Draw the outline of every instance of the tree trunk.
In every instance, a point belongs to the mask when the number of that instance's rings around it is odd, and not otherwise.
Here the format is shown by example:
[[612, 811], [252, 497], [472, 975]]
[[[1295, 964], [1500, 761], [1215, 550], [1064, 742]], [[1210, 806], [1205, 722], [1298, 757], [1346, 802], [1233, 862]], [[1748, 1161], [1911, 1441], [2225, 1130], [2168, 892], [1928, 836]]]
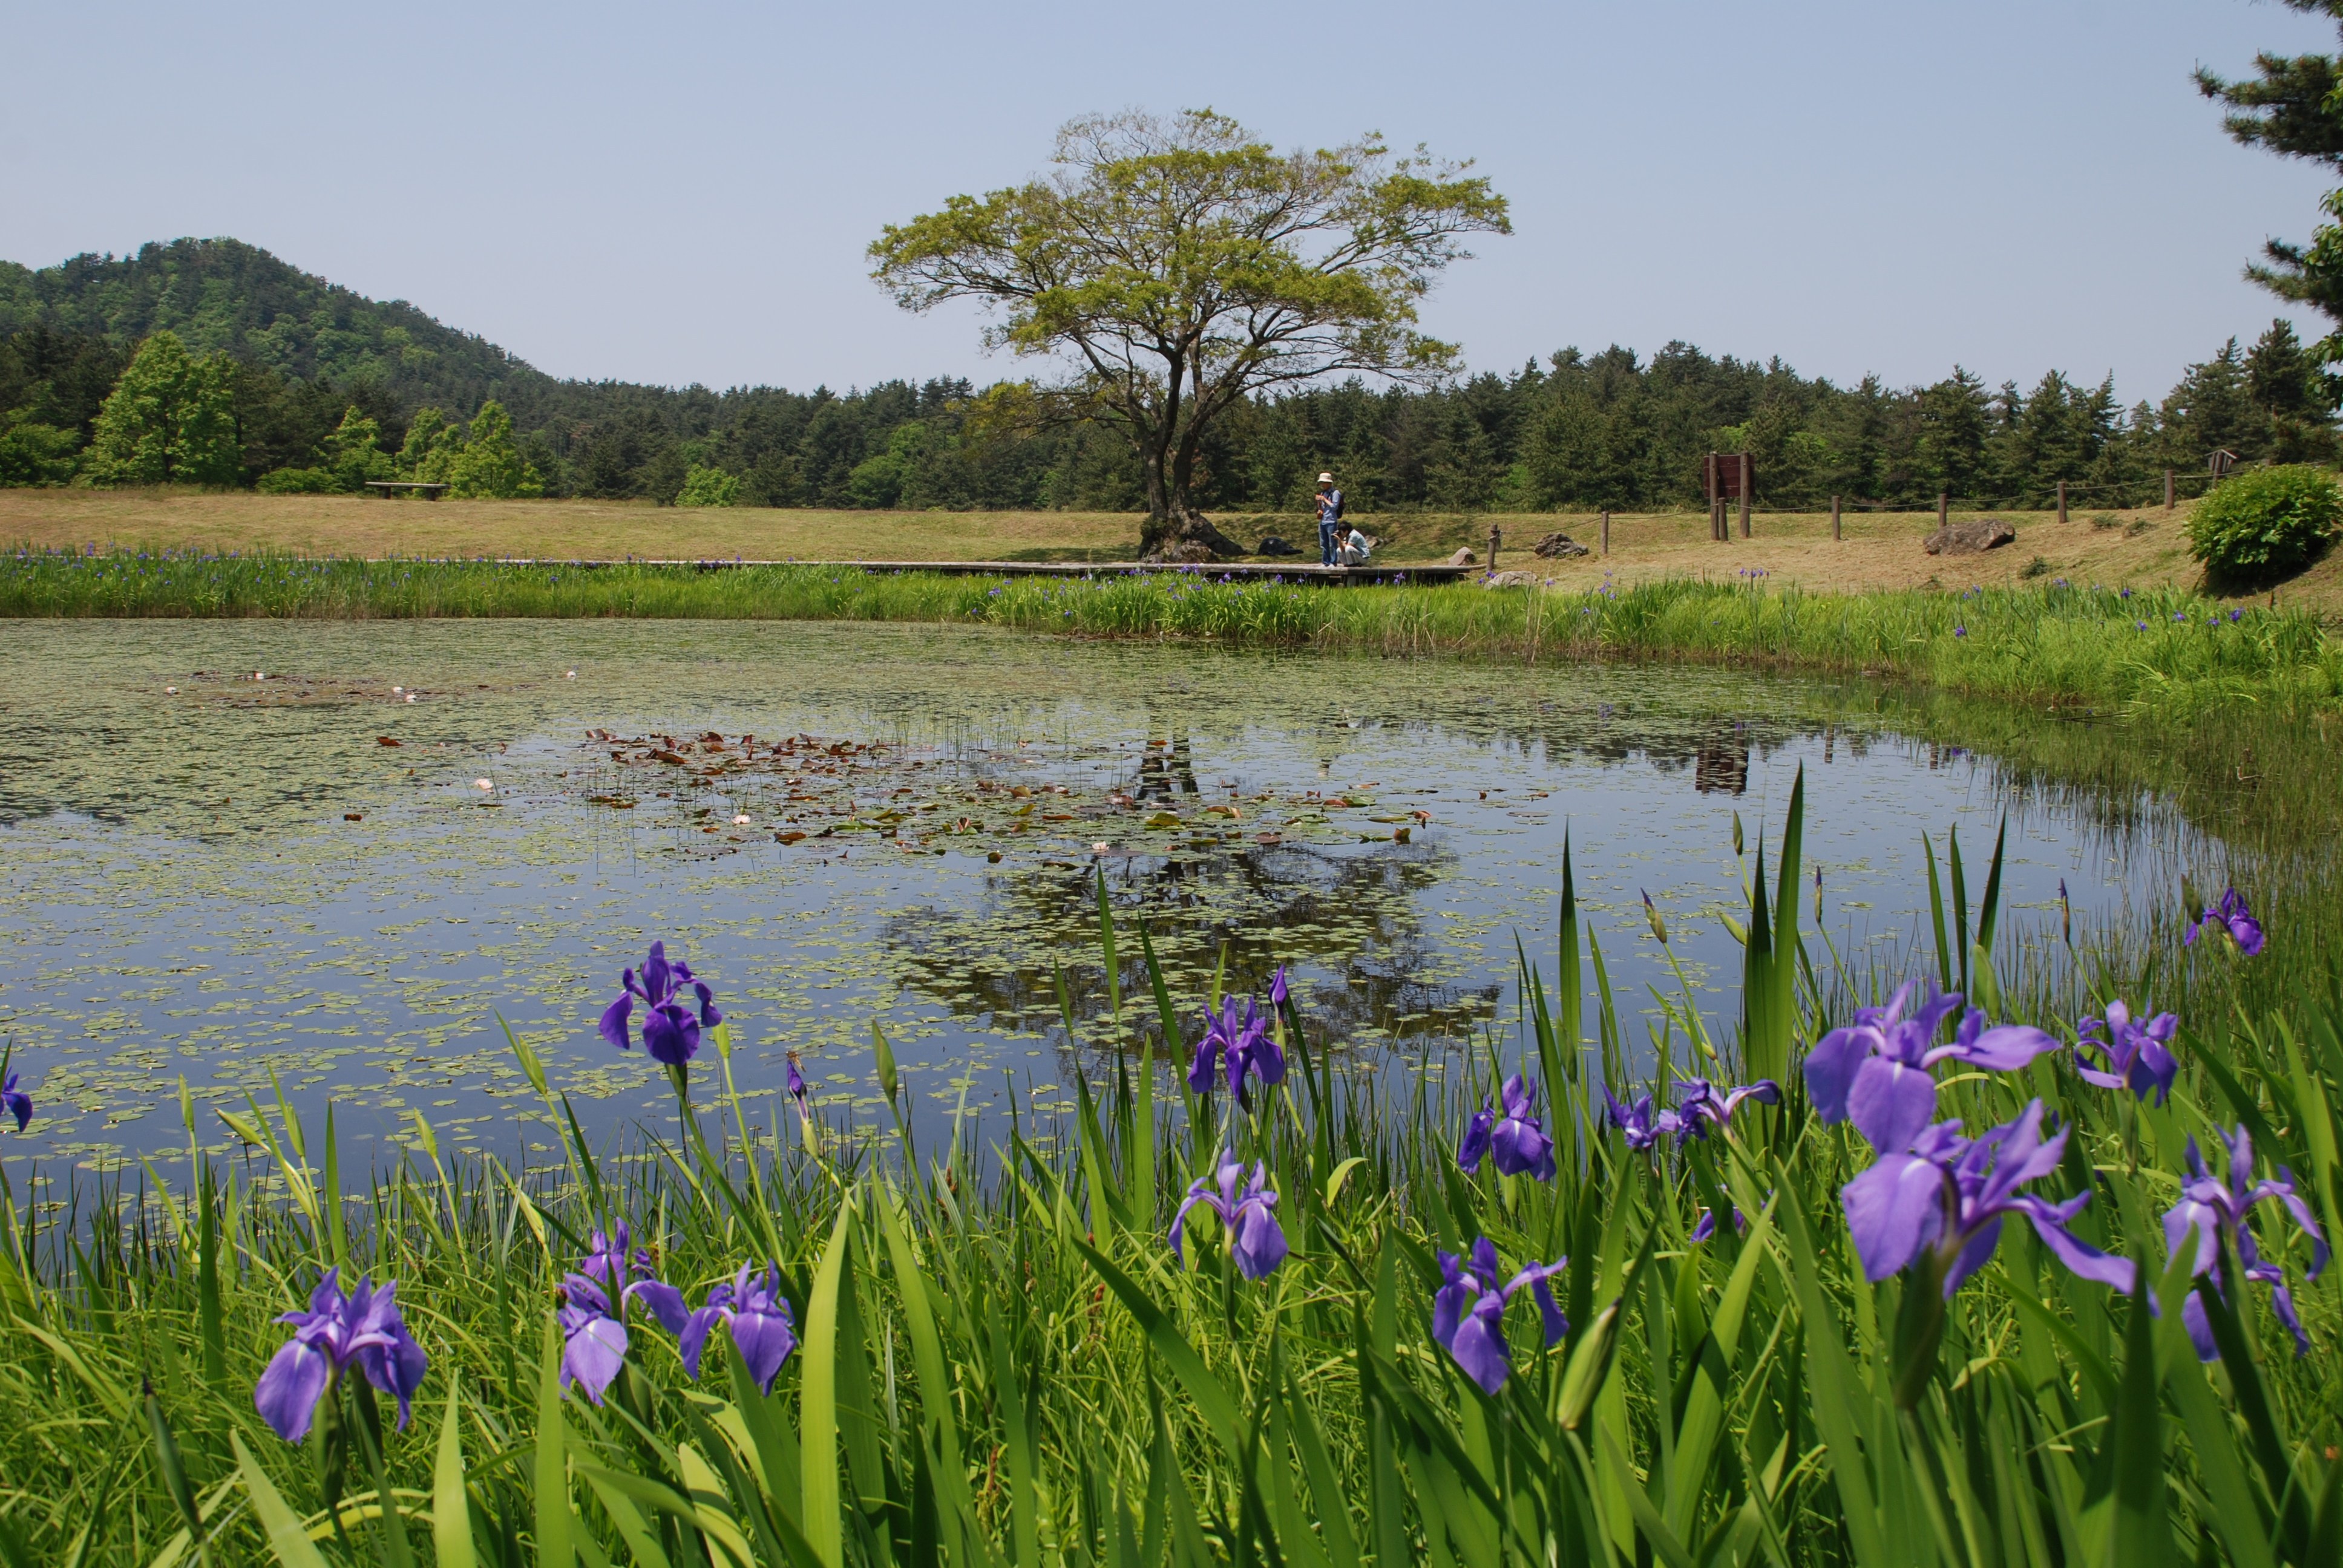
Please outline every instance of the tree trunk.
[[1144, 561], [1162, 563], [1200, 563], [1249, 553], [1243, 545], [1222, 532], [1208, 518], [1183, 498], [1166, 508], [1161, 515], [1151, 514], [1142, 526], [1141, 559]]
[[1248, 553], [1242, 545], [1220, 531], [1192, 502], [1190, 482], [1194, 464], [1196, 431], [1188, 431], [1176, 456], [1161, 448], [1147, 454], [1146, 469], [1150, 515], [1142, 527], [1141, 560], [1170, 564], [1195, 564]]

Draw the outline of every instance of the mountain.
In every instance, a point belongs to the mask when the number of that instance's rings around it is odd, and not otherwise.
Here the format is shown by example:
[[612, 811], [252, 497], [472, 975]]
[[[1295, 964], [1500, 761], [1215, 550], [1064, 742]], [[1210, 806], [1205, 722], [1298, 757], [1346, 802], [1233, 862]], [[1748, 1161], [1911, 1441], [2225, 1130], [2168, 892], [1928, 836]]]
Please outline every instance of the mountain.
[[168, 327], [196, 353], [220, 351], [306, 382], [373, 382], [407, 407], [431, 404], [468, 414], [488, 397], [524, 404], [555, 386], [552, 378], [479, 337], [452, 329], [404, 300], [377, 301], [300, 270], [260, 248], [232, 238], [184, 239], [144, 245], [134, 256], [80, 255], [56, 266], [36, 269], [0, 261], [0, 340], [35, 324], [130, 343]]

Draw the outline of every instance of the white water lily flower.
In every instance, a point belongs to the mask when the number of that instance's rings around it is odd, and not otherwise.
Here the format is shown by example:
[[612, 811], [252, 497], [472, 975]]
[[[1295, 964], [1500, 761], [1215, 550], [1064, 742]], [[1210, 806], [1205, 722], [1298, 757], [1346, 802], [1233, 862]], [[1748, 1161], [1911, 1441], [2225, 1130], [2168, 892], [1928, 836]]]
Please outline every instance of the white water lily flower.
[[490, 779], [483, 778], [476, 779], [474, 783], [476, 788], [484, 791], [492, 790], [495, 787]]
[[738, 814], [733, 817], [732, 821], [734, 825], [747, 825], [751, 821], [751, 818], [746, 814]]
[[417, 700], [416, 695], [412, 693], [407, 693], [405, 698], [405, 701], [411, 704]]

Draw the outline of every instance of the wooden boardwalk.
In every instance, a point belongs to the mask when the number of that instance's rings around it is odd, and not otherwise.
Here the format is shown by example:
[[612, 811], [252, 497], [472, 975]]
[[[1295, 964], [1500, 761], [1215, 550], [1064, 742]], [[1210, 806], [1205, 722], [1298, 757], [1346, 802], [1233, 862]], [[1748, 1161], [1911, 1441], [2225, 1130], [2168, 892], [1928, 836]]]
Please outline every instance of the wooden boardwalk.
[[889, 573], [927, 572], [943, 575], [1081, 579], [1139, 574], [1182, 574], [1213, 581], [1254, 582], [1330, 586], [1452, 583], [1476, 578], [1484, 568], [1441, 563], [1324, 567], [1314, 564], [1228, 563], [1207, 565], [1166, 565], [1134, 561], [1085, 562], [861, 560], [795, 560], [748, 558], [503, 558], [507, 564], [592, 568], [625, 565], [677, 566], [706, 570], [778, 566]]

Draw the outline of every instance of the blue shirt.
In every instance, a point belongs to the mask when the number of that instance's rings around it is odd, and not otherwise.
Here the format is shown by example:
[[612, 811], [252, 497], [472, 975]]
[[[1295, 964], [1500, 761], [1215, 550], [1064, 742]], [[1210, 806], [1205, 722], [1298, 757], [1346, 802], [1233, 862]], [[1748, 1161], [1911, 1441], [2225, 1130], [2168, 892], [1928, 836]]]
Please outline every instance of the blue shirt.
[[1332, 489], [1319, 496], [1319, 518], [1322, 524], [1331, 524], [1340, 518], [1342, 500], [1342, 492], [1338, 489]]

